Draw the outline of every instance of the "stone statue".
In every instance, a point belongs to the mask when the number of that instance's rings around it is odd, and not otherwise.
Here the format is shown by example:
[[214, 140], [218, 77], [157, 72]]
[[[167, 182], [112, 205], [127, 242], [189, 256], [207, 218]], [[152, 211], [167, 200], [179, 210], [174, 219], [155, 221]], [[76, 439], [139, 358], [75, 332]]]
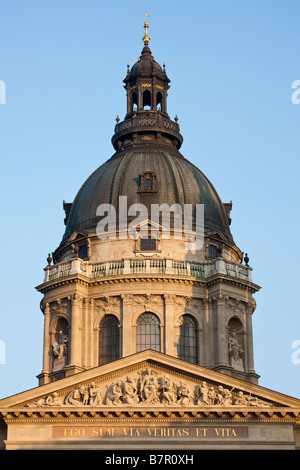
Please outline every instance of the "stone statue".
[[236, 338], [236, 333], [232, 331], [231, 335], [228, 340], [228, 348], [230, 357], [231, 357], [236, 361], [240, 360], [241, 359], [240, 354], [244, 352], [241, 344], [239, 344]]
[[60, 360], [66, 356], [67, 345], [68, 341], [67, 335], [65, 335], [64, 336], [63, 331], [59, 331], [59, 335], [58, 340], [53, 343], [52, 347], [53, 353], [56, 359]]
[[240, 356], [244, 351], [241, 344], [238, 343], [235, 332], [231, 332], [231, 334], [228, 339], [228, 350], [231, 363], [231, 366], [235, 369], [242, 371], [244, 370], [243, 366], [243, 362]]

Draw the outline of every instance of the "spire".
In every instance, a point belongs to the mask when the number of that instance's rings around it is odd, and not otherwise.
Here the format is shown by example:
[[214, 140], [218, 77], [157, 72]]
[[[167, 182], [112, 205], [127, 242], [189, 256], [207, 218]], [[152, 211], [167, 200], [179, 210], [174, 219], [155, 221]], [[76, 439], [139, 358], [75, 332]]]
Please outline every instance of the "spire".
[[145, 33], [144, 38], [143, 36], [143, 40], [146, 47], [149, 43], [150, 39], [148, 35], [148, 30], [149, 24], [148, 26], [147, 18], [151, 16], [147, 14], [147, 10], [146, 13], [143, 15], [146, 19], [144, 23]]

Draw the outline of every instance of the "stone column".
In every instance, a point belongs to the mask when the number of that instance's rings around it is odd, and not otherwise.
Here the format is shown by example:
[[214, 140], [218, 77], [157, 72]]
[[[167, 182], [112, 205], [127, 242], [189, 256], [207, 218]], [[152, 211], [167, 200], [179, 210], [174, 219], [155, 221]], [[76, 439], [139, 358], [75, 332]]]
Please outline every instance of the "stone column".
[[254, 373], [254, 358], [253, 343], [253, 339], [252, 318], [252, 310], [253, 310], [251, 305], [247, 305], [246, 316], [246, 328], [247, 334], [246, 338], [247, 342], [247, 364], [244, 364], [244, 365], [246, 372]]
[[71, 315], [71, 331], [70, 350], [71, 348], [70, 364], [65, 367], [66, 377], [82, 370], [81, 363], [81, 347], [80, 320], [80, 311], [81, 299], [76, 293], [71, 299], [72, 308]]
[[167, 355], [176, 356], [175, 349], [175, 340], [174, 336], [175, 332], [174, 325], [174, 295], [165, 294], [164, 297], [165, 308], [164, 323], [164, 339], [165, 347], [162, 349]]
[[[95, 342], [94, 335], [95, 337], [94, 332], [93, 326], [95, 315], [94, 311], [95, 301], [92, 297], [88, 303], [88, 331], [87, 335], [88, 339], [87, 352], [87, 362], [91, 367], [99, 365], [98, 364], [98, 357], [94, 359], [94, 340]], [[97, 342], [98, 340], [98, 335], [96, 340]]]
[[90, 330], [91, 332], [90, 323], [90, 300], [87, 298], [83, 298], [82, 301], [81, 319], [82, 325], [81, 323], [82, 331], [81, 344], [82, 344], [81, 348], [82, 354], [81, 360], [81, 364], [85, 369], [92, 367], [90, 360], [90, 356], [89, 352], [91, 344], [91, 337]]
[[121, 357], [127, 356], [133, 353], [132, 342], [135, 337], [133, 338], [132, 326], [131, 309], [132, 302], [131, 295], [122, 295], [122, 305], [121, 328]]
[[217, 362], [216, 366], [228, 366], [228, 348], [227, 341], [226, 322], [226, 318], [225, 299], [220, 295], [217, 301]]
[[50, 303], [46, 302], [43, 310], [44, 314], [44, 333], [43, 356], [43, 368], [42, 372], [39, 376], [39, 386], [44, 384], [49, 383], [50, 363], [51, 352], [50, 347], [51, 347], [50, 340]]

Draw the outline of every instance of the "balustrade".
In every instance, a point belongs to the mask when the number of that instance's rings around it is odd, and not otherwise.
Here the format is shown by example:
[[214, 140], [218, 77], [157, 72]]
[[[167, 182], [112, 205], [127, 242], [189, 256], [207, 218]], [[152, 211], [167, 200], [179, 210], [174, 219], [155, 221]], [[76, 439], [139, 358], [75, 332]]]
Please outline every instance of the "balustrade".
[[170, 274], [182, 276], [190, 276], [200, 278], [208, 278], [214, 275], [220, 274], [251, 281], [251, 268], [232, 261], [228, 261], [221, 258], [213, 261], [208, 261], [201, 263], [168, 259], [125, 259], [102, 263], [90, 263], [77, 258], [50, 266], [45, 267], [45, 277], [44, 282], [52, 281], [64, 277], [78, 274], [90, 278], [96, 278], [130, 274]]

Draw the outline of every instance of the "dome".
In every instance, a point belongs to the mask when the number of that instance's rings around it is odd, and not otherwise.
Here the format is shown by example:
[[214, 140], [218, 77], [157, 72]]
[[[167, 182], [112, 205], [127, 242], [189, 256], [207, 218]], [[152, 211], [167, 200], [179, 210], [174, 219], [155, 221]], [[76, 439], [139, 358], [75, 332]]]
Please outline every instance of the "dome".
[[150, 50], [148, 46], [145, 46], [139, 59], [132, 67], [130, 71], [130, 76], [143, 75], [148, 76], [154, 73], [160, 76], [164, 77], [164, 73], [162, 68], [152, 55]]
[[[67, 220], [64, 240], [77, 230], [89, 234], [95, 233], [97, 223], [100, 219], [96, 215], [97, 207], [102, 204], [112, 204], [117, 212], [119, 205], [119, 196], [127, 196], [127, 208], [136, 203], [142, 203], [150, 210], [150, 204], [166, 204], [170, 206], [175, 203], [179, 204], [183, 208], [183, 204], [204, 204], [204, 231], [207, 233], [218, 230], [229, 240], [232, 240], [228, 219], [224, 206], [212, 184], [200, 170], [174, 150], [161, 148], [148, 148], [145, 144], [144, 148], [123, 150], [118, 152], [92, 174], [81, 187], [71, 207]], [[144, 174], [148, 175], [147, 179], [151, 184], [151, 177], [154, 185], [145, 189], [142, 185]]]
[[[62, 243], [68, 242], [68, 238], [77, 231], [86, 236], [96, 233], [97, 224], [101, 219], [96, 210], [101, 204], [111, 204], [116, 212], [116, 224], [119, 219], [119, 196], [127, 196], [127, 210], [134, 204], [143, 204], [148, 210], [148, 219], [151, 219], [151, 204], [167, 204], [170, 209], [173, 204], [179, 204], [184, 215], [184, 205], [191, 205], [193, 209], [193, 226], [187, 228], [196, 230], [196, 204], [204, 204], [204, 232], [208, 234], [218, 230], [229, 243], [233, 243], [229, 227], [228, 207], [223, 204], [213, 186], [203, 173], [179, 153], [183, 139], [180, 133], [177, 116], [172, 121], [167, 112], [167, 97], [170, 80], [166, 74], [165, 65], [161, 68], [152, 55], [148, 45], [150, 39], [147, 33], [148, 24], [145, 23], [144, 47], [139, 59], [130, 70], [128, 64], [127, 77], [123, 80], [127, 94], [127, 111], [124, 121], [121, 122], [118, 116], [112, 141], [115, 153], [112, 157], [92, 173], [80, 189], [73, 203], [65, 205], [66, 215], [66, 228]], [[120, 209], [123, 218], [124, 207]], [[127, 223], [131, 222], [127, 213]], [[138, 217], [137, 213], [132, 219]]]

